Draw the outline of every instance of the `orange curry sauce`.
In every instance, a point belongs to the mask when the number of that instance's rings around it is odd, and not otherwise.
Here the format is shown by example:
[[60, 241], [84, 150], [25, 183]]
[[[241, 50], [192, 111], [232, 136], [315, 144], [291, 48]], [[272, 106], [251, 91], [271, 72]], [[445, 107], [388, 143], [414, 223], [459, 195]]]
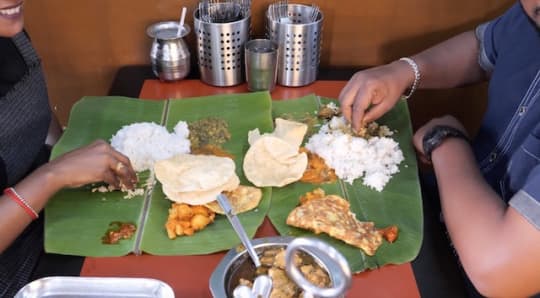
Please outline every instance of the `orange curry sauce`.
[[117, 244], [120, 240], [125, 239], [130, 239], [136, 231], [136, 227], [134, 224], [116, 221], [109, 224], [109, 228], [105, 234], [102, 238], [102, 244]]
[[323, 158], [322, 158], [316, 154], [311, 152], [305, 148], [301, 147], [299, 152], [306, 152], [308, 157], [308, 164], [306, 169], [300, 181], [313, 184], [330, 183], [335, 182], [337, 179], [334, 169], [327, 166]]

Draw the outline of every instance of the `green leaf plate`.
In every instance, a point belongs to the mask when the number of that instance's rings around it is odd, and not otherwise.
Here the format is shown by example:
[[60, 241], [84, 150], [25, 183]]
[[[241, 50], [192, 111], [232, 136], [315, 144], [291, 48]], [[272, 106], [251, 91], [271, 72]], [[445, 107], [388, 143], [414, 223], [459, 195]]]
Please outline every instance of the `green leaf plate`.
[[[342, 181], [331, 184], [316, 185], [305, 183], [295, 183], [282, 188], [272, 188], [272, 204], [268, 215], [271, 221], [281, 235], [292, 236], [308, 236], [320, 238], [337, 248], [346, 257], [353, 272], [358, 272], [379, 267], [388, 264], [399, 264], [413, 260], [418, 254], [422, 240], [422, 233], [423, 227], [421, 198], [415, 153], [411, 142], [412, 138], [412, 130], [407, 103], [401, 100], [394, 108], [382, 118], [378, 122], [396, 131], [393, 136], [399, 143], [405, 159], [400, 165], [400, 172], [394, 175], [382, 191], [378, 192], [363, 185], [361, 179], [354, 180], [353, 186]], [[323, 234], [316, 235], [308, 231], [286, 225], [286, 219], [291, 210], [297, 206], [301, 195], [318, 187], [323, 188], [327, 194], [337, 194], [348, 199], [351, 205], [351, 211], [362, 221], [373, 221], [377, 227], [382, 228], [391, 225], [397, 225], [399, 229], [398, 239], [392, 244], [384, 242], [374, 256], [367, 256], [359, 249]], [[320, 105], [328, 103], [333, 100], [310, 95], [293, 101], [273, 101], [273, 118], [280, 117], [306, 122], [314, 124], [310, 132], [316, 132], [321, 124], [320, 120], [314, 120]], [[309, 139], [309, 132], [305, 139]]]
[[[240, 243], [230, 224], [224, 216], [218, 215], [214, 223], [192, 236], [179, 237], [174, 240], [168, 239], [164, 227], [171, 202], [165, 198], [160, 184], [156, 183], [154, 187], [146, 191], [144, 195], [124, 200], [124, 194], [118, 191], [105, 193], [91, 192], [91, 186], [62, 190], [51, 199], [45, 210], [45, 251], [53, 253], [87, 256], [119, 256], [141, 251], [158, 255], [177, 255], [206, 254], [228, 249]], [[242, 172], [242, 159], [248, 147], [247, 132], [257, 127], [262, 131], [272, 131], [271, 108], [271, 98], [267, 92], [255, 93], [224, 95], [178, 100], [150, 101], [119, 97], [84, 97], [73, 106], [67, 128], [59, 142], [53, 149], [52, 158], [89, 143], [98, 138], [109, 140], [122, 126], [136, 122], [150, 121], [165, 125], [170, 131], [179, 120], [188, 122], [209, 116], [220, 117], [228, 121], [232, 138], [223, 148], [234, 155], [238, 174], [243, 184], [248, 183]], [[271, 188], [264, 188], [261, 202], [257, 209], [239, 215], [239, 219], [244, 225], [248, 234], [252, 237], [262, 222], [270, 206]], [[137, 235], [114, 245], [101, 243], [101, 238], [107, 230], [110, 223], [115, 221], [132, 222], [138, 226]], [[150, 174], [146, 172], [140, 176], [140, 183], [144, 183]]]

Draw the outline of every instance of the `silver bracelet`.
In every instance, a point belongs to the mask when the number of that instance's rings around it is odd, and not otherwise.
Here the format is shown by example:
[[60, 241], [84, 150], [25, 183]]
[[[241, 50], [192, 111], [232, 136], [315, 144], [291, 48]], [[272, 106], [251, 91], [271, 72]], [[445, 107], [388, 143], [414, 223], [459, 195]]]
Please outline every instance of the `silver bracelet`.
[[411, 67], [414, 73], [415, 78], [410, 90], [407, 95], [402, 95], [402, 97], [401, 98], [405, 100], [411, 97], [416, 90], [418, 86], [421, 76], [419, 68], [415, 61], [412, 59], [407, 57], [403, 57], [398, 60], [400, 61], [404, 61], [408, 63]]

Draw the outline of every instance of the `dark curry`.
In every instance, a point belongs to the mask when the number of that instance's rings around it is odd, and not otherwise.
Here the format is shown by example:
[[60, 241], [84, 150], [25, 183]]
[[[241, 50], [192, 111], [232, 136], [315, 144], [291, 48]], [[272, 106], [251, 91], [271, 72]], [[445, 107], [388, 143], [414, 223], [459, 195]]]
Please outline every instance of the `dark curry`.
[[201, 148], [208, 145], [212, 145], [218, 147], [230, 139], [231, 135], [228, 129], [228, 123], [224, 120], [219, 118], [211, 117], [206, 117], [208, 118], [203, 118], [188, 124], [190, 133], [189, 132], [189, 137], [191, 144], [192, 150], [197, 148]]

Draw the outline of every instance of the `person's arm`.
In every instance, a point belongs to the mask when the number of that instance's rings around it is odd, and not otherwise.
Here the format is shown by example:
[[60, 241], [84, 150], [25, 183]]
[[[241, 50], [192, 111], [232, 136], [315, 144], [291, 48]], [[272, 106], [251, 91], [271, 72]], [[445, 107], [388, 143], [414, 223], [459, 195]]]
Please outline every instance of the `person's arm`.
[[[478, 82], [487, 79], [486, 75], [478, 62], [479, 50], [479, 45], [474, 31], [469, 31], [458, 35], [440, 44], [434, 46], [418, 54], [411, 57], [417, 64], [422, 77], [419, 83], [419, 88], [450, 88]], [[414, 80], [414, 73], [410, 70], [413, 75], [412, 79]], [[398, 61], [402, 64], [406, 62]]]
[[[540, 292], [540, 265], [540, 232], [513, 208], [506, 205], [487, 183], [479, 170], [470, 146], [465, 140], [457, 138], [448, 138], [431, 153], [432, 161], [438, 184], [443, 215], [451, 239], [467, 274], [479, 292], [487, 297], [524, 297]], [[464, 131], [463, 127], [454, 118], [444, 117], [432, 121], [418, 130], [414, 138], [415, 147], [423, 154], [422, 141], [425, 132], [438, 123], [453, 126]]]
[[[135, 185], [137, 178], [128, 158], [115, 150], [105, 141], [100, 140], [82, 148], [72, 151], [61, 156], [40, 167], [13, 187], [17, 193], [37, 212], [43, 209], [50, 197], [59, 190], [66, 187], [75, 187], [90, 183], [103, 181], [117, 188], [124, 186], [132, 190]], [[24, 209], [4, 193], [0, 198], [0, 245], [0, 253], [9, 246], [31, 221], [31, 217], [26, 213]]]
[[[376, 120], [393, 107], [407, 88], [411, 87], [415, 79], [415, 75], [412, 68], [407, 62], [399, 60], [386, 65], [369, 69], [356, 73], [349, 81], [341, 93], [339, 97], [343, 114], [352, 124], [354, 128], [358, 130], [362, 124]], [[411, 57], [418, 66], [421, 77], [419, 81], [419, 88], [449, 88], [481, 81], [487, 77], [478, 62], [479, 45], [474, 31], [468, 31], [443, 42], [418, 54]]]

